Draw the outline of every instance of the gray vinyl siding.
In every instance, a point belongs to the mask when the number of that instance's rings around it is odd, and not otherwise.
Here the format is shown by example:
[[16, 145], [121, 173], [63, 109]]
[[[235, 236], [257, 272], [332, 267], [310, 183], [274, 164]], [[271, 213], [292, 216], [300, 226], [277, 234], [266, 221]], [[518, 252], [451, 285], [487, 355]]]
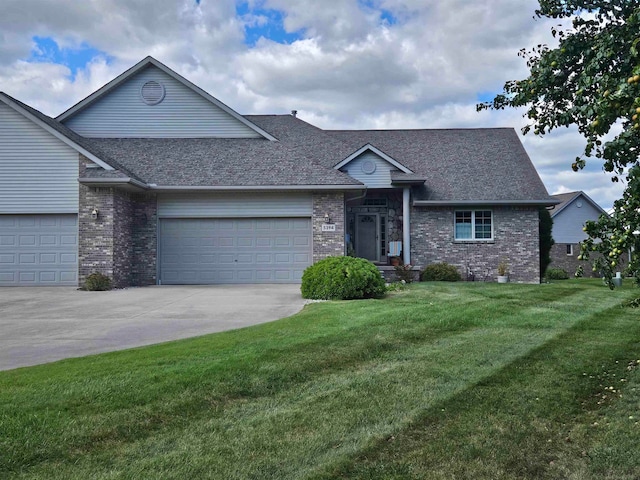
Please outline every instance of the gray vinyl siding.
[[163, 217], [205, 217], [228, 218], [271, 217], [310, 217], [312, 213], [312, 202], [310, 193], [228, 193], [189, 194], [163, 194], [158, 196], [158, 216]]
[[39, 213], [78, 213], [78, 153], [59, 139], [6, 105], [0, 103], [0, 214]]
[[[552, 235], [555, 242], [561, 244], [576, 244], [586, 239], [587, 237], [586, 233], [582, 230], [587, 220], [597, 220], [602, 212], [597, 209], [588, 201], [580, 196], [568, 205], [557, 215], [553, 217]], [[582, 207], [577, 206], [578, 201], [582, 203]]]
[[[98, 138], [201, 138], [208, 137], [231, 138], [260, 138], [259, 134], [177, 80], [151, 65], [86, 108], [64, 122], [71, 129], [84, 136]], [[164, 85], [166, 94], [163, 101], [155, 105], [147, 105], [141, 100], [140, 93], [141, 85], [150, 80], [154, 80]]]
[[[398, 169], [373, 152], [367, 151], [362, 154], [344, 166], [341, 170], [357, 180], [363, 183], [370, 188], [391, 188], [391, 171], [398, 171]], [[371, 174], [366, 174], [362, 169], [362, 165], [366, 160], [370, 160], [374, 162], [376, 166], [375, 171]]]

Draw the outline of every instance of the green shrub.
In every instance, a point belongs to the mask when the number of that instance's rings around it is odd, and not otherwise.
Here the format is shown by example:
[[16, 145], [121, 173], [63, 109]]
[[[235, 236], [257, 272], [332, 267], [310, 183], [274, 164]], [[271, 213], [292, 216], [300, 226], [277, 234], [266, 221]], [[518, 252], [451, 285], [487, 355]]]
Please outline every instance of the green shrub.
[[569, 279], [569, 275], [568, 275], [567, 271], [561, 268], [547, 268], [546, 273], [545, 275], [548, 280], [562, 280]]
[[381, 298], [386, 293], [385, 282], [381, 274], [374, 264], [364, 259], [347, 256], [343, 257], [328, 257], [307, 268], [303, 273], [301, 289], [303, 298], [336, 300], [371, 298]]
[[111, 279], [107, 276], [99, 272], [95, 272], [87, 276], [84, 285], [84, 289], [88, 291], [106, 291], [112, 289], [112, 283]]
[[426, 266], [421, 273], [421, 277], [422, 281], [444, 281], [453, 282], [462, 280], [461, 276], [456, 267], [444, 262], [442, 263], [437, 263]]
[[396, 276], [400, 282], [408, 283], [412, 283], [414, 279], [414, 274], [412, 269], [412, 265], [408, 264], [401, 265], [396, 265], [394, 268]]

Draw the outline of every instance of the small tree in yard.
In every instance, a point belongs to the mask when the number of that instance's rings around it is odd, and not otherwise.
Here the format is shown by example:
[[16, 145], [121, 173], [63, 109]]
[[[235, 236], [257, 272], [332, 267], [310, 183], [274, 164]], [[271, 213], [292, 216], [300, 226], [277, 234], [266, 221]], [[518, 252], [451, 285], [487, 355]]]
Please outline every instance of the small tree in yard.
[[553, 220], [549, 212], [546, 208], [541, 208], [539, 212], [539, 228], [540, 262], [540, 275], [541, 279], [544, 278], [547, 268], [551, 262], [551, 258], [550, 255], [551, 249], [555, 242], [552, 236], [552, 232]]
[[[592, 252], [600, 252], [594, 256], [593, 269], [602, 271], [610, 287], [614, 288], [612, 280], [621, 253], [634, 249], [626, 273], [633, 274], [640, 284], [640, 264], [638, 231], [640, 224], [640, 0], [539, 0], [540, 7], [536, 12], [537, 16], [562, 20], [571, 19], [571, 27], [556, 26], [551, 29], [552, 35], [560, 41], [555, 49], [542, 44], [530, 50], [521, 50], [520, 55], [526, 59], [530, 74], [525, 79], [506, 82], [503, 93], [496, 96], [492, 101], [478, 105], [478, 109], [502, 109], [506, 107], [527, 107], [526, 117], [531, 121], [522, 131], [543, 135], [557, 128], [575, 125], [585, 139], [584, 155], [576, 158], [570, 167], [575, 171], [584, 168], [587, 158], [594, 157], [602, 161], [604, 170], [614, 174], [613, 181], [626, 180], [626, 188], [622, 197], [614, 203], [613, 216], [602, 215], [599, 220], [587, 222], [585, 230], [589, 237], [582, 245], [579, 259], [588, 260]], [[613, 127], [614, 135], [607, 137]]]

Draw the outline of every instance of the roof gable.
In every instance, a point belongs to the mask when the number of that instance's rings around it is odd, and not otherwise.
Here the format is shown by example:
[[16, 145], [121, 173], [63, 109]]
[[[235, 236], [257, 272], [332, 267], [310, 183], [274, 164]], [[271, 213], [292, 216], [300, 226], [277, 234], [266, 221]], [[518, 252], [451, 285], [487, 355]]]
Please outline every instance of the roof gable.
[[374, 146], [368, 143], [360, 148], [356, 151], [333, 167], [336, 169], [340, 169], [344, 167], [359, 157], [366, 152], [369, 151], [373, 153], [380, 158], [397, 169], [403, 172], [408, 174], [415, 173], [391, 157]]
[[59, 121], [83, 136], [101, 138], [262, 138], [274, 141], [274, 137], [203, 90], [151, 57], [147, 57], [136, 65], [119, 76], [57, 117]]
[[561, 194], [551, 195], [555, 198], [562, 202], [556, 206], [550, 213], [552, 218], [556, 217], [563, 211], [567, 209], [570, 205], [574, 204], [577, 206], [580, 201], [584, 201], [591, 205], [594, 209], [603, 214], [608, 215], [606, 211], [586, 194], [584, 191], [577, 191], [573, 192], [569, 192]]

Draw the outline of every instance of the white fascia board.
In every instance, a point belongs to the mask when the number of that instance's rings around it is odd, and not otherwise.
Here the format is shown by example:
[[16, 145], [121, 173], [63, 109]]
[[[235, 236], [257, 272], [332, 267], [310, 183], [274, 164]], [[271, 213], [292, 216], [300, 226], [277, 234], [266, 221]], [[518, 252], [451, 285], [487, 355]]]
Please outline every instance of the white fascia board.
[[56, 118], [58, 121], [63, 122], [99, 99], [131, 77], [150, 65], [154, 66], [206, 99], [233, 117], [265, 138], [271, 141], [278, 141], [277, 139], [211, 95], [176, 72], [152, 57], [149, 56], [144, 59], [109, 82], [95, 92], [79, 102], [61, 114]]
[[495, 205], [506, 206], [510, 205], [523, 206], [531, 205], [532, 206], [544, 206], [557, 205], [561, 201], [550, 199], [548, 200], [462, 200], [458, 201], [452, 200], [439, 200], [435, 201], [421, 200], [414, 200], [412, 205], [416, 206], [488, 206]]
[[411, 174], [415, 173], [391, 157], [375, 147], [370, 144], [366, 144], [355, 152], [350, 155], [345, 159], [333, 167], [338, 170], [346, 165], [366, 151], [368, 150], [374, 153], [383, 159], [403, 172]]
[[10, 99], [3, 95], [0, 95], [0, 99], [8, 106], [52, 135], [104, 169], [110, 171], [115, 170], [112, 166], [100, 159], [90, 152], [50, 126]]
[[128, 177], [106, 178], [90, 178], [82, 177], [78, 178], [78, 182], [83, 184], [90, 185], [95, 185], [97, 186], [102, 185], [106, 186], [111, 185], [130, 185], [137, 188], [144, 189], [149, 189], [148, 185], [135, 179]]

